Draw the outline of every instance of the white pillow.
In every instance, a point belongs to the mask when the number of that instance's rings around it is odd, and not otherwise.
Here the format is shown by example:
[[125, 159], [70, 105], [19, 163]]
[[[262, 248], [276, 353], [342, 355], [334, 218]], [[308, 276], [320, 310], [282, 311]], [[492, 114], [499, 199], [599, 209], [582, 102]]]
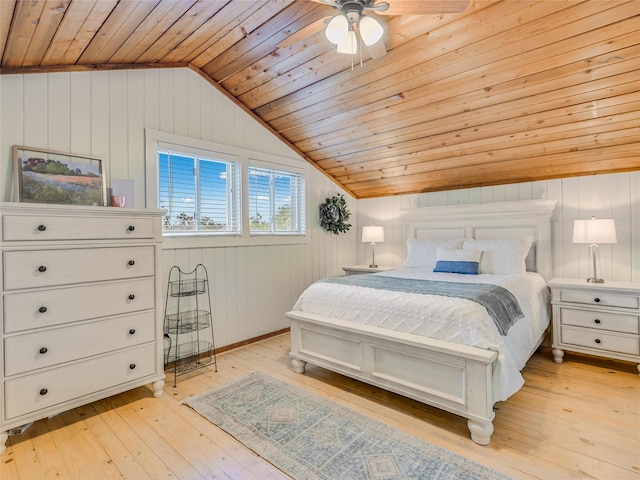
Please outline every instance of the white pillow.
[[429, 240], [421, 240], [413, 238], [407, 240], [407, 257], [403, 265], [404, 267], [423, 268], [433, 270], [436, 262], [437, 248], [454, 249], [461, 248], [463, 240], [459, 239]]
[[479, 268], [479, 262], [482, 252], [481, 250], [459, 249], [449, 249], [437, 248], [437, 259], [433, 272], [439, 272], [477, 275]]
[[500, 239], [464, 240], [463, 249], [467, 250], [478, 249], [483, 251], [480, 261], [479, 268], [479, 273], [500, 274], [514, 274], [526, 272], [525, 260], [529, 252], [532, 243], [530, 239], [523, 239], [508, 238]]

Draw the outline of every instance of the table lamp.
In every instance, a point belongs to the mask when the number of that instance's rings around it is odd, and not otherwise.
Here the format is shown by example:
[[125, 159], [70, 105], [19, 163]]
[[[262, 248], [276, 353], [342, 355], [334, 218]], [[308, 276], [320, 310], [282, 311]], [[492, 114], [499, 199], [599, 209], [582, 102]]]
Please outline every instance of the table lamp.
[[600, 265], [599, 244], [612, 243], [617, 243], [617, 240], [614, 219], [597, 219], [594, 217], [588, 220], [575, 220], [573, 231], [573, 243], [584, 243], [589, 244], [589, 278], [585, 281], [593, 283], [604, 283], [603, 279], [598, 277], [598, 272]]
[[381, 226], [370, 225], [372, 226], [363, 226], [362, 235], [362, 242], [367, 242], [371, 244], [372, 254], [372, 260], [369, 266], [371, 268], [376, 268], [379, 266], [375, 264], [375, 244], [384, 242], [384, 228]]

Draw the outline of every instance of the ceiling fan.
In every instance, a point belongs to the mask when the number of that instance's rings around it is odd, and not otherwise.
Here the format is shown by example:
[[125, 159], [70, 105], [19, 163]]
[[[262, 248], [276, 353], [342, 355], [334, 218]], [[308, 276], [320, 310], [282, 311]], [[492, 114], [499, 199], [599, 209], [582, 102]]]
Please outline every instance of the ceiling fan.
[[326, 24], [325, 35], [329, 41], [337, 46], [337, 52], [345, 54], [354, 55], [358, 52], [358, 39], [362, 40], [373, 58], [378, 58], [386, 54], [386, 48], [382, 40], [384, 29], [380, 21], [369, 13], [374, 13], [380, 15], [425, 15], [445, 13], [456, 13], [464, 11], [470, 0], [390, 0], [386, 1], [368, 0], [311, 0], [315, 2], [330, 6], [336, 10], [337, 14], [321, 21]]

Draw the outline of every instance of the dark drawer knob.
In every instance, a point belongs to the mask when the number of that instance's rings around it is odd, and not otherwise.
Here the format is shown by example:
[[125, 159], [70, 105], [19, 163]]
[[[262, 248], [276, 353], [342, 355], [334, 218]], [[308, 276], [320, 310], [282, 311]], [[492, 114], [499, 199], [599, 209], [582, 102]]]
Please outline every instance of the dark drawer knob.
[[133, 231], [135, 230], [135, 226], [131, 225], [128, 227], [128, 231], [134, 232]]
[[129, 334], [133, 335], [134, 333], [135, 335], [136, 330], [132, 328], [132, 329], [129, 330]]
[[597, 338], [596, 340], [595, 338], [595, 343], [597, 344], [601, 344], [601, 340]]
[[595, 318], [594, 323], [599, 324], [601, 323], [601, 320], [600, 319], [596, 319]]
[[47, 312], [47, 308], [46, 306], [42, 306], [37, 310], [41, 313], [45, 313]]
[[38, 268], [38, 271], [43, 273], [47, 271], [47, 267], [43, 265]]
[[594, 297], [594, 302], [596, 303], [600, 303], [601, 299], [600, 301], [600, 298], [596, 297], [595, 299]]
[[46, 231], [47, 227], [46, 226], [41, 224], [37, 227], [38, 231], [42, 232]]
[[48, 393], [48, 389], [46, 388], [42, 388], [39, 393], [40, 393], [41, 396], [43, 396], [47, 394]]
[[135, 265], [135, 261], [133, 260], [129, 260], [128, 263], [128, 265], [132, 266]]
[[133, 300], [135, 299], [135, 295], [134, 294], [130, 294], [128, 297], [129, 300]]
[[48, 349], [45, 347], [41, 347], [43, 348], [40, 348], [39, 352], [40, 354], [44, 354], [48, 352]]
[[132, 370], [136, 368], [136, 364], [135, 363], [131, 363], [129, 366], [130, 369]]

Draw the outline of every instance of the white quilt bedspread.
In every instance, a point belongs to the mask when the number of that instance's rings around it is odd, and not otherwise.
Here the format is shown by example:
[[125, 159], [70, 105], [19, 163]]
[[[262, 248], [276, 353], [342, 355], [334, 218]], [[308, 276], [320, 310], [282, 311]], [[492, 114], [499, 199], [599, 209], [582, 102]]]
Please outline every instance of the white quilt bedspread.
[[529, 272], [515, 275], [464, 275], [433, 272], [415, 268], [399, 268], [392, 271], [378, 273], [374, 275], [455, 282], [488, 283], [500, 286], [508, 290], [516, 297], [525, 317], [516, 321], [505, 336], [500, 335], [496, 326], [484, 307], [474, 301], [458, 298], [391, 291], [333, 283], [315, 282], [297, 300], [293, 309], [340, 319], [493, 350], [498, 352], [498, 360], [494, 370], [493, 394], [495, 402], [505, 400], [524, 385], [524, 379], [520, 373], [549, 323], [549, 299], [545, 280], [538, 274]]

